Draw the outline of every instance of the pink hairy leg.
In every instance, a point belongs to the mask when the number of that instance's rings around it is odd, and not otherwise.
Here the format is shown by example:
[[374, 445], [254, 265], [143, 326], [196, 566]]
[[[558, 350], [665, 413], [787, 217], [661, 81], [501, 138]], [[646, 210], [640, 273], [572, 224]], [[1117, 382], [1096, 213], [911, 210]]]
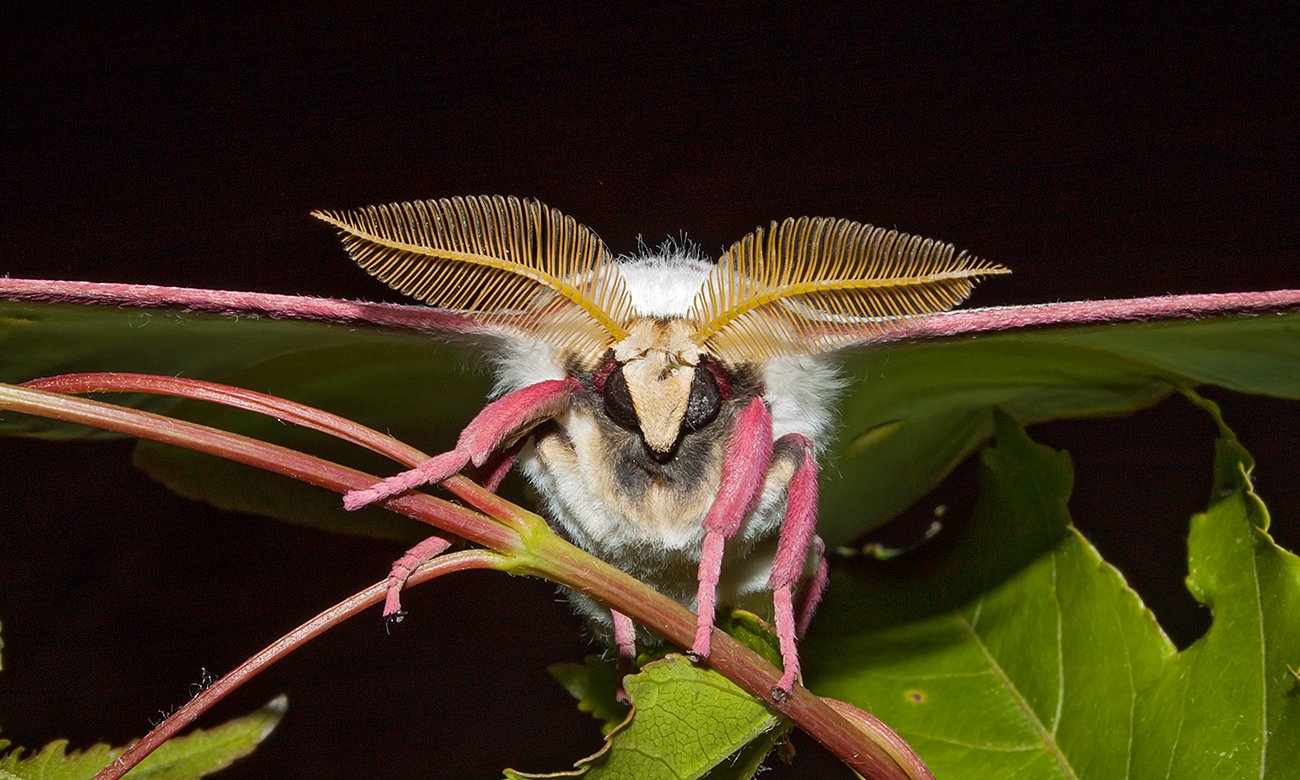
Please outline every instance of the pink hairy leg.
[[504, 479], [513, 467], [524, 442], [521, 440], [506, 450], [498, 453], [484, 465], [474, 477], [485, 489], [495, 493]]
[[817, 561], [817, 566], [815, 572], [799, 591], [796, 607], [797, 623], [796, 621], [797, 637], [803, 638], [806, 634], [810, 624], [827, 586], [829, 575], [828, 564], [825, 554], [825, 545], [821, 538], [814, 535], [812, 542]]
[[720, 490], [703, 523], [706, 531], [698, 572], [697, 630], [691, 653], [698, 658], [707, 658], [711, 649], [711, 638], [716, 608], [716, 592], [720, 577], [725, 541], [736, 533], [745, 516], [758, 498], [771, 463], [773, 447], [771, 416], [761, 397], [755, 397], [741, 413], [731, 439], [724, 454]]
[[[789, 693], [799, 674], [799, 664], [796, 640], [798, 629], [794, 616], [793, 589], [804, 570], [809, 549], [813, 539], [818, 507], [818, 470], [811, 441], [798, 434], [789, 434], [778, 441], [777, 446], [793, 444], [802, 450], [803, 457], [792, 478], [787, 491], [785, 514], [782, 522], [775, 561], [769, 579], [769, 586], [773, 592], [776, 628], [784, 672], [778, 684], [778, 690]], [[811, 616], [801, 616], [801, 623]]]
[[471, 462], [481, 467], [501, 445], [539, 422], [557, 415], [567, 407], [574, 393], [582, 388], [573, 378], [540, 382], [509, 393], [486, 406], [462, 432], [454, 449], [434, 457], [411, 469], [388, 478], [369, 488], [349, 492], [344, 497], [344, 508], [351, 511], [425, 484], [439, 482], [458, 472]]
[[617, 657], [618, 671], [620, 682], [616, 697], [620, 703], [626, 704], [631, 703], [621, 681], [623, 677], [633, 671], [635, 659], [635, 627], [633, 621], [627, 616], [616, 610], [611, 610], [614, 639], [617, 650]]
[[413, 570], [445, 551], [451, 545], [450, 541], [438, 536], [431, 536], [411, 548], [393, 564], [389, 574], [383, 616], [399, 622], [403, 614], [400, 603], [400, 592]]

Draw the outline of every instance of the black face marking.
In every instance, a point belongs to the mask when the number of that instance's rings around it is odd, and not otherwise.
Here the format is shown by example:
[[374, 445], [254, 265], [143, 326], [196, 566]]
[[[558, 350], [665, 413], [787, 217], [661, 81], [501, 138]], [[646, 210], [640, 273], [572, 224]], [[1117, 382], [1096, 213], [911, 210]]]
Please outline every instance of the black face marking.
[[638, 436], [632, 436], [613, 426], [603, 426], [615, 477], [622, 491], [629, 496], [640, 496], [655, 482], [672, 484], [676, 490], [682, 491], [683, 499], [697, 491], [710, 489], [707, 479], [708, 472], [707, 465], [716, 455], [712, 437], [684, 437], [680, 439], [669, 457], [665, 458], [649, 450]]
[[623, 370], [620, 364], [609, 373], [604, 380], [602, 394], [606, 415], [617, 424], [631, 431], [640, 432], [639, 422]]
[[699, 431], [716, 417], [720, 407], [721, 395], [719, 386], [713, 372], [704, 366], [698, 366], [695, 370], [686, 410], [682, 425], [686, 431]]

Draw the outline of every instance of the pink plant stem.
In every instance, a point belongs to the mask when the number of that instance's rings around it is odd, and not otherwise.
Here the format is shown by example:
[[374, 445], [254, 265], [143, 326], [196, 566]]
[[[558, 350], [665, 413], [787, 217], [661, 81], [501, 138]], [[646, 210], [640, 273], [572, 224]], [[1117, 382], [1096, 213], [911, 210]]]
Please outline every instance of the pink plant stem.
[[[110, 305], [144, 308], [177, 308], [237, 316], [269, 316], [317, 321], [364, 324], [417, 332], [468, 334], [480, 337], [494, 335], [466, 317], [426, 306], [371, 303], [299, 296], [148, 285], [11, 278], [0, 277], [0, 300]], [[881, 340], [929, 339], [1038, 326], [1075, 325], [1155, 319], [1235, 315], [1300, 309], [1300, 288], [1268, 291], [1154, 296], [1128, 299], [1067, 302], [958, 310], [927, 317], [885, 336]]]
[[[272, 643], [206, 689], [166, 719], [97, 774], [94, 780], [116, 780], [138, 764], [153, 751], [238, 687], [320, 634], [382, 601], [388, 588], [386, 579], [371, 586], [325, 610]], [[468, 550], [443, 556], [418, 567], [409, 577], [408, 584], [414, 585], [453, 572], [477, 569], [500, 569], [505, 559], [500, 555], [484, 550]]]
[[[417, 465], [430, 459], [425, 453], [398, 440], [346, 418], [278, 397], [213, 382], [176, 377], [120, 372], [68, 374], [32, 380], [20, 386], [66, 394], [105, 393], [140, 393], [170, 396], [212, 402], [261, 414], [324, 433], [376, 452], [405, 465]], [[529, 528], [538, 518], [460, 475], [453, 475], [444, 481], [443, 486], [479, 510], [519, 529]]]
[[822, 701], [834, 711], [856, 726], [871, 737], [872, 741], [886, 746], [892, 756], [909, 771], [909, 776], [918, 780], [934, 780], [933, 774], [912, 749], [910, 745], [879, 719], [857, 707], [842, 701], [823, 696]]
[[[932, 777], [921, 762], [909, 748], [901, 752], [897, 745], [905, 743], [894, 734], [890, 740], [878, 739], [873, 731], [864, 731], [831, 708], [825, 701], [796, 683], [788, 694], [779, 688], [781, 672], [749, 648], [722, 631], [714, 633], [710, 656], [703, 661], [764, 703], [769, 708], [797, 725], [861, 775], [872, 780], [915, 780]], [[631, 576], [591, 556], [553, 534], [530, 539], [528, 551], [518, 556], [514, 573], [535, 574], [578, 591], [616, 609], [680, 647], [690, 647], [695, 636], [697, 617], [673, 600], [649, 588]]]
[[[579, 591], [615, 608], [680, 646], [691, 646], [698, 618], [672, 600], [552, 534], [542, 520], [459, 476], [443, 483], [466, 500], [519, 529], [515, 531], [474, 512], [424, 494], [410, 493], [386, 499], [381, 506], [508, 554], [508, 560], [496, 559], [496, 567], [518, 574], [534, 574]], [[206, 452], [341, 492], [372, 483], [376, 477], [291, 450], [234, 434], [141, 411], [46, 391], [0, 383], [0, 408], [71, 422]], [[814, 737], [850, 767], [872, 780], [901, 780], [929, 777], [911, 770], [912, 763], [887, 742], [859, 729], [797, 683], [788, 694], [778, 690], [779, 672], [758, 655], [726, 634], [719, 633], [707, 663]], [[374, 604], [380, 599], [387, 581], [375, 586]], [[436, 568], [455, 556], [446, 556], [429, 564]], [[500, 515], [487, 507], [500, 507]]]
[[[293, 450], [235, 434], [146, 412], [42, 390], [0, 384], [0, 408], [81, 424], [196, 450], [287, 476], [340, 493], [374, 484], [378, 477]], [[408, 493], [387, 499], [381, 504], [386, 508], [498, 551], [509, 552], [523, 549], [518, 533], [475, 511], [421, 493]]]

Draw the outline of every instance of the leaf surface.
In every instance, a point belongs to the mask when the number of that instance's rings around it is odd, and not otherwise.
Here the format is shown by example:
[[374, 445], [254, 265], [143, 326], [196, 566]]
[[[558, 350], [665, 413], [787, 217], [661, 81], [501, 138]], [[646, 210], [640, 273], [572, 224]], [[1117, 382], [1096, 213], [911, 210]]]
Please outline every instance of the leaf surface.
[[993, 433], [993, 408], [1002, 408], [1025, 425], [1060, 418], [1120, 415], [1151, 406], [1181, 386], [1216, 385], [1236, 391], [1290, 399], [1300, 398], [1300, 313], [1240, 317], [1129, 323], [1011, 332], [948, 341], [888, 346], [846, 359], [848, 390], [840, 406], [841, 431], [826, 467], [818, 530], [830, 546], [844, 543], [900, 513], [939, 484], [943, 478]]
[[[15, 382], [63, 373], [101, 371], [156, 373], [215, 381], [267, 392], [332, 411], [393, 434], [433, 454], [453, 446], [460, 428], [480, 409], [492, 384], [481, 366], [456, 348], [428, 335], [322, 323], [171, 310], [0, 302], [0, 381]], [[420, 537], [418, 524], [376, 509], [344, 513], [338, 496], [289, 479], [211, 457], [158, 444], [141, 443], [136, 463], [177, 492], [224, 508], [269, 516], [318, 527], [405, 541]], [[404, 468], [326, 436], [257, 415], [208, 404], [158, 396], [112, 395], [108, 400], [252, 435], [385, 475]], [[0, 410], [0, 433], [55, 438], [102, 438], [111, 434]]]
[[[642, 778], [663, 778], [667, 780], [747, 780], [755, 775], [774, 746], [787, 734], [789, 727], [759, 701], [714, 670], [696, 665], [677, 652], [643, 664], [640, 672], [623, 678], [632, 709], [615, 701], [618, 679], [615, 662], [589, 656], [582, 664], [558, 664], [551, 671], [579, 701], [579, 707], [605, 722], [606, 744], [596, 753], [578, 762], [575, 770], [542, 776], [506, 770], [506, 778], [581, 777], [591, 780], [638, 780]], [[775, 637], [770, 628], [751, 613], [738, 611], [720, 621], [718, 626], [772, 662], [780, 657]]]
[[806, 681], [817, 692], [851, 702], [884, 719], [915, 747], [938, 777], [1182, 778], [1281, 777], [1300, 764], [1300, 697], [1288, 670], [1300, 657], [1300, 560], [1275, 546], [1266, 534], [1267, 516], [1248, 480], [1249, 458], [1224, 427], [1218, 447], [1215, 495], [1206, 513], [1193, 519], [1189, 550], [1191, 592], [1214, 612], [1208, 634], [1179, 653], [1124, 581], [1070, 525], [1066, 507], [1072, 479], [1069, 457], [1032, 442], [1008, 416], [996, 414], [996, 445], [983, 451], [980, 500], [972, 520], [952, 547], [839, 572], [804, 650]]
[[[165, 743], [128, 774], [134, 780], [188, 780], [212, 774], [251, 753], [276, 727], [287, 709], [287, 701], [282, 695], [255, 712], [211, 729], [199, 729]], [[38, 752], [24, 758], [19, 750], [0, 757], [0, 777], [4, 780], [84, 780], [91, 777], [126, 749], [100, 744], [83, 751], [67, 752], [67, 741], [61, 740], [48, 744]]]

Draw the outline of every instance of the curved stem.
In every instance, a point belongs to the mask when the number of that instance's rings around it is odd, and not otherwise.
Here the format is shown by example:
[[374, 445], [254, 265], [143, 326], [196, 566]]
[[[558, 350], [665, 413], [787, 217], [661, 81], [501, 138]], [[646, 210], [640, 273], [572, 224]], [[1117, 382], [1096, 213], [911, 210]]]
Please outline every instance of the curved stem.
[[[635, 579], [559, 538], [539, 517], [504, 501], [459, 475], [445, 483], [486, 506], [501, 506], [504, 511], [498, 520], [421, 493], [408, 493], [382, 501], [384, 507], [499, 551], [497, 568], [538, 575], [586, 594], [631, 617], [681, 647], [691, 647], [696, 619], [687, 609]], [[275, 472], [339, 492], [374, 484], [373, 476], [287, 448], [189, 422], [43, 390], [0, 384], [0, 408], [92, 426], [197, 450]], [[722, 632], [716, 632], [708, 664], [810, 734], [863, 776], [891, 780], [924, 777], [907, 771], [892, 746], [869, 731], [863, 731], [799, 684], [786, 696], [776, 688], [781, 673], [754, 652]], [[280, 398], [273, 406], [288, 415], [294, 405]], [[312, 424], [323, 424], [327, 414], [313, 409]], [[229, 399], [241, 394], [246, 401], [253, 397], [230, 388]], [[117, 388], [131, 385], [119, 376]], [[46, 386], [57, 386], [53, 378]]]
[[[283, 398], [215, 382], [178, 377], [122, 372], [88, 372], [45, 377], [25, 382], [18, 386], [65, 394], [110, 393], [138, 393], [168, 396], [215, 403], [267, 416], [329, 435], [380, 454], [409, 467], [415, 466], [430, 458], [427, 454], [401, 441], [347, 418]], [[518, 529], [544, 522], [541, 518], [503, 499], [459, 473], [443, 481], [442, 486], [481, 511]]]
[[[860, 728], [800, 684], [796, 684], [787, 696], [778, 686], [782, 673], [751, 649], [725, 633], [714, 630], [710, 654], [704, 663], [725, 676], [777, 713], [788, 718], [862, 776], [879, 780], [922, 780], [929, 777], [928, 770], [919, 774], [913, 767], [923, 765], [914, 753], [899, 754], [897, 744], [907, 744], [891, 730], [889, 739], [880, 739], [874, 730]], [[524, 536], [526, 552], [514, 557], [513, 572], [531, 573], [566, 586], [622, 612], [679, 647], [691, 648], [696, 629], [696, 616], [674, 600], [655, 591], [629, 575], [583, 551], [550, 532]]]
[[[275, 641], [207, 688], [171, 715], [94, 776], [95, 780], [116, 780], [138, 764], [157, 748], [234, 690], [287, 655], [321, 634], [383, 600], [388, 586], [386, 578], [328, 608]], [[504, 556], [485, 550], [467, 550], [437, 558], [415, 569], [408, 580], [408, 585], [418, 584], [452, 572], [476, 569], [500, 569], [505, 560]]]
[[[89, 426], [174, 445], [214, 455], [287, 476], [340, 493], [369, 486], [378, 481], [378, 477], [291, 449], [232, 433], [151, 413], [61, 394], [0, 383], [0, 408]], [[407, 493], [384, 500], [381, 504], [386, 508], [500, 552], [511, 552], [522, 549], [518, 533], [487, 516], [461, 506], [421, 493]]]

